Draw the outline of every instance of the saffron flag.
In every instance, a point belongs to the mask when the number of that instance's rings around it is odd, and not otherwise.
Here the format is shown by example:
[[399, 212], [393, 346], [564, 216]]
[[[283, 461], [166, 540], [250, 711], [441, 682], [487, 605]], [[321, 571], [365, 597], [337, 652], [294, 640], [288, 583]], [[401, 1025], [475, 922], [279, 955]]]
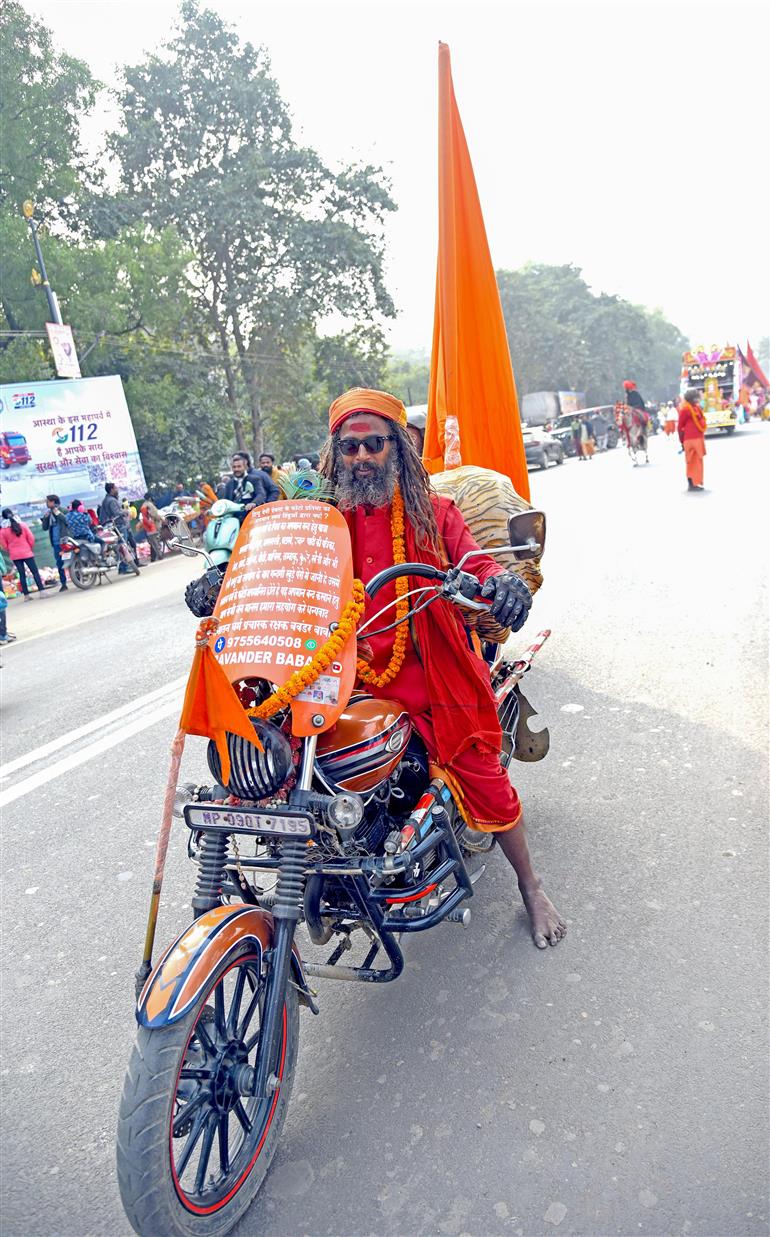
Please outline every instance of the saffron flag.
[[766, 388], [770, 387], [770, 385], [752, 349], [750, 344], [747, 339], [746, 352], [746, 359], [754, 377], [760, 384]]
[[433, 473], [462, 464], [493, 468], [509, 477], [519, 495], [529, 500], [529, 485], [515, 384], [503, 314], [471, 161], [453, 87], [449, 47], [439, 42], [439, 236], [436, 296], [428, 409], [423, 457], [426, 468]]
[[186, 734], [194, 734], [213, 739], [216, 744], [221, 763], [223, 783], [227, 784], [230, 774], [230, 761], [226, 737], [228, 731], [249, 741], [261, 750], [262, 745], [230, 682], [208, 644], [204, 623], [196, 639], [196, 648], [186, 690], [179, 727]]

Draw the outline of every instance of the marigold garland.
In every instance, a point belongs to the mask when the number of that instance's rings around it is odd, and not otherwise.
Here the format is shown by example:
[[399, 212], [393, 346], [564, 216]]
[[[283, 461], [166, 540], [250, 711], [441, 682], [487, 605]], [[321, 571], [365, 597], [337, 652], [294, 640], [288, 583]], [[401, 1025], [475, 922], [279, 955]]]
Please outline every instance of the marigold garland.
[[354, 580], [352, 597], [342, 614], [335, 630], [307, 665], [296, 671], [285, 684], [258, 706], [247, 710], [249, 716], [266, 720], [290, 704], [297, 695], [312, 684], [338, 657], [350, 637], [354, 634], [365, 607], [365, 595], [364, 586], [360, 580]]
[[[408, 625], [405, 621], [408, 613], [408, 600], [405, 596], [409, 588], [409, 577], [403, 576], [394, 581], [397, 601], [395, 610], [397, 626], [395, 632], [393, 648], [390, 660], [386, 668], [378, 674], [359, 658], [357, 664], [358, 677], [364, 682], [375, 687], [384, 687], [397, 676], [404, 662], [409, 636]], [[391, 506], [391, 531], [393, 546], [393, 564], [402, 564], [406, 561], [404, 527], [405, 516], [403, 498], [397, 486]]]

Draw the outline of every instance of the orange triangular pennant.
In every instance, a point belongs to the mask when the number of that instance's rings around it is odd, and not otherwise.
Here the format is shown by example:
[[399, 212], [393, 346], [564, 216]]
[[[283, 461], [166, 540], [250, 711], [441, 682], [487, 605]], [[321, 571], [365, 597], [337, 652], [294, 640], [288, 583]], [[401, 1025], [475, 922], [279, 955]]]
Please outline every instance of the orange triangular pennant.
[[230, 773], [230, 762], [226, 739], [226, 731], [238, 735], [262, 749], [253, 727], [224, 671], [208, 646], [199, 639], [188, 680], [179, 727], [187, 734], [194, 734], [214, 739], [220, 757], [223, 781], [227, 783]]

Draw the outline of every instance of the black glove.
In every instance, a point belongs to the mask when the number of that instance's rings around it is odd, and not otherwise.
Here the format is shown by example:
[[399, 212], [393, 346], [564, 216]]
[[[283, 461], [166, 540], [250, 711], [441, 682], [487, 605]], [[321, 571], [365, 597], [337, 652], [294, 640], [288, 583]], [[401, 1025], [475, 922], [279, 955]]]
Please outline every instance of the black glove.
[[185, 601], [188, 607], [195, 616], [199, 618], [209, 617], [213, 614], [220, 586], [219, 582], [213, 585], [205, 575], [189, 583], [185, 591]]
[[493, 598], [490, 610], [491, 614], [501, 626], [516, 632], [522, 628], [526, 620], [532, 603], [532, 595], [526, 583], [513, 572], [505, 571], [499, 575], [490, 577], [481, 588], [481, 597]]

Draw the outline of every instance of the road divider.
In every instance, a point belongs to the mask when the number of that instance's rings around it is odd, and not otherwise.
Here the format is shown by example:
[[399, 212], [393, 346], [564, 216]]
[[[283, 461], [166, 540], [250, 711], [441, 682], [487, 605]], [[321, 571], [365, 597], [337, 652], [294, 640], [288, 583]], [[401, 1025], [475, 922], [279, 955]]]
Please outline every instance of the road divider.
[[78, 767], [118, 745], [126, 739], [181, 711], [182, 698], [187, 676], [183, 676], [166, 685], [128, 703], [10, 762], [0, 768], [0, 779], [5, 779], [15, 772], [46, 760], [57, 751], [75, 745], [88, 735], [98, 731], [108, 730], [86, 746], [68, 752], [62, 758], [0, 791], [0, 808], [5, 806]]

